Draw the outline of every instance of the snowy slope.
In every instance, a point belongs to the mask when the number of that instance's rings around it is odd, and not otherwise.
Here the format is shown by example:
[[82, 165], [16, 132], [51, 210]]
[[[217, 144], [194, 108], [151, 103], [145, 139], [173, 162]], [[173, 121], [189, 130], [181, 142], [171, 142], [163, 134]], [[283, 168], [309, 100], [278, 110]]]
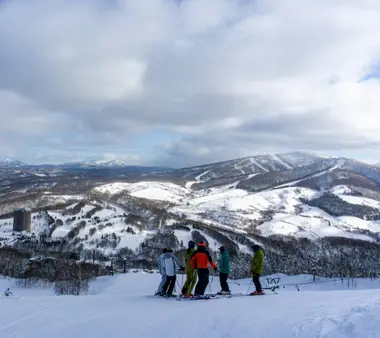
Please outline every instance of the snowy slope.
[[[173, 203], [165, 209], [172, 216], [162, 218], [160, 211], [141, 209], [131, 209], [134, 218], [146, 214], [144, 220], [128, 221], [128, 213], [116, 205], [110, 206], [107, 202], [87, 202], [77, 215], [65, 214], [64, 210], [48, 211], [55, 221], [63, 221], [52, 232], [52, 239], [63, 240], [73, 231], [77, 240], [82, 244], [84, 249], [99, 249], [108, 254], [116, 253], [118, 250], [126, 247], [136, 251], [148, 236], [155, 233], [154, 227], [147, 225], [154, 217], [163, 228], [180, 220], [185, 222], [198, 221], [222, 230], [226, 229], [245, 234], [253, 229], [258, 235], [269, 236], [279, 234], [301, 238], [318, 239], [322, 237], [337, 237], [354, 238], [374, 242], [380, 230], [380, 221], [371, 221], [349, 215], [335, 217], [320, 209], [305, 204], [304, 200], [309, 200], [320, 196], [320, 192], [312, 189], [297, 187], [278, 188], [255, 193], [235, 188], [234, 183], [216, 188], [205, 189], [194, 192], [187, 188], [167, 182], [144, 182], [133, 183], [111, 183], [95, 188], [97, 192], [105, 194], [105, 199], [124, 191], [137, 198], [151, 199], [152, 203], [165, 201]], [[346, 202], [356, 206], [365, 206], [380, 209], [380, 202], [366, 197], [353, 196], [349, 187], [342, 185], [332, 188], [331, 192]], [[0, 242], [9, 244], [17, 238], [12, 232], [12, 219], [0, 220]], [[32, 230], [37, 235], [49, 230], [45, 219], [39, 218], [33, 213]], [[191, 231], [176, 230], [175, 234], [179, 241], [185, 244], [191, 239]], [[211, 236], [200, 231], [201, 235], [207, 239], [212, 249], [216, 250], [221, 244]], [[86, 213], [94, 209], [100, 203], [103, 210], [98, 211], [89, 218], [85, 217]], [[243, 252], [248, 247], [235, 242]], [[73, 204], [65, 209], [71, 210], [77, 204]], [[70, 196], [63, 196], [67, 200]]]
[[[253, 337], [268, 338], [336, 338], [379, 337], [380, 325], [380, 285], [378, 281], [358, 280], [356, 286], [348, 288], [344, 283], [336, 282], [309, 284], [301, 285], [301, 292], [290, 286], [279, 291], [279, 295], [256, 297], [241, 297], [208, 301], [180, 302], [175, 300], [155, 299], [145, 297], [155, 291], [159, 281], [160, 275], [138, 274], [100, 278], [90, 287], [90, 296], [53, 296], [51, 289], [17, 289], [11, 281], [0, 280], [0, 287], [4, 289], [9, 286], [19, 298], [0, 299], [7, 306], [0, 306], [0, 332], [2, 338], [68, 338], [81, 338], [85, 337], [98, 338], [169, 338], [206, 337], [213, 338], [230, 337], [249, 338]], [[249, 280], [243, 280], [240, 287], [230, 282], [232, 292], [246, 292], [249, 285]], [[300, 283], [311, 278], [306, 276], [292, 277], [281, 277], [284, 283]], [[211, 289], [215, 291], [219, 289], [218, 281], [214, 278]], [[178, 276], [179, 287], [183, 280]]]
[[[227, 225], [231, 227], [244, 229], [252, 225], [252, 221], [262, 219], [262, 213], [269, 210], [274, 212], [273, 219], [265, 222], [256, 228], [265, 236], [278, 234], [315, 239], [327, 236], [354, 238], [373, 241], [371, 237], [351, 232], [354, 230], [366, 229], [375, 232], [380, 231], [380, 223], [376, 222], [365, 221], [355, 217], [346, 217], [336, 218], [319, 209], [303, 205], [300, 199], [305, 198], [309, 199], [319, 194], [315, 191], [310, 189], [293, 187], [271, 190], [258, 193], [251, 193], [238, 189], [222, 189], [210, 189], [210, 193], [191, 199], [185, 204], [172, 208], [171, 211], [178, 214], [186, 214], [190, 219], [207, 221], [208, 220], [219, 225]], [[343, 190], [336, 189], [337, 194], [348, 202], [353, 201], [374, 207], [380, 203], [367, 198], [341, 195], [337, 193]]]
[[[140, 182], [136, 183], [123, 183], [106, 185], [95, 189], [104, 192], [115, 193], [126, 189], [133, 195], [155, 200], [157, 199], [157, 193], [155, 189], [159, 187], [162, 194], [162, 199], [176, 201], [176, 206], [172, 207], [168, 211], [182, 217], [184, 215], [189, 219], [221, 227], [228, 227], [237, 230], [245, 230], [253, 227], [260, 231], [262, 235], [267, 236], [278, 234], [315, 239], [328, 236], [354, 238], [370, 241], [374, 241], [373, 237], [359, 233], [363, 230], [368, 230], [374, 233], [380, 232], [380, 222], [368, 221], [347, 215], [342, 217], [333, 217], [320, 209], [302, 204], [302, 199], [312, 199], [319, 196], [321, 192], [310, 189], [297, 187], [286, 187], [268, 190], [256, 193], [251, 193], [245, 190], [235, 188], [234, 184], [192, 192], [188, 189], [171, 184], [156, 182]], [[380, 210], [380, 202], [368, 198], [348, 195], [352, 190], [346, 186], [342, 185], [334, 188], [330, 191], [349, 204], [369, 206]], [[289, 162], [297, 162], [298, 159], [288, 159]], [[274, 214], [268, 218], [265, 214], [269, 212]], [[338, 160], [337, 166], [342, 165]]]
[[172, 183], [152, 182], [147, 182], [143, 182], [133, 183], [125, 183], [123, 182], [106, 184], [96, 188], [94, 190], [98, 192], [110, 194], [117, 194], [124, 191], [128, 192], [131, 196], [155, 200], [160, 200], [164, 201], [177, 202], [181, 201], [185, 197], [190, 196], [192, 193], [190, 189], [184, 188]]
[[[53, 225], [49, 226], [47, 218], [40, 213], [32, 213], [31, 233], [17, 233], [13, 232], [13, 219], [8, 219], [0, 220], [0, 244], [12, 244], [13, 241], [21, 236], [26, 237], [31, 237], [34, 233], [37, 237], [43, 234], [52, 231], [51, 236], [51, 240], [64, 240], [70, 232], [84, 222], [85, 226], [81, 228], [76, 238], [80, 239], [85, 249], [96, 249], [99, 241], [101, 241], [103, 236], [111, 235], [115, 234], [120, 240], [114, 248], [106, 247], [102, 248], [104, 253], [109, 254], [116, 252], [118, 249], [127, 247], [135, 251], [140, 244], [145, 240], [148, 235], [152, 233], [151, 231], [140, 230], [131, 224], [125, 224], [125, 212], [118, 207], [108, 204], [102, 205], [103, 209], [94, 213], [91, 218], [85, 217], [86, 213], [94, 209], [96, 204], [86, 204], [78, 214], [66, 214], [66, 212], [74, 207], [78, 203], [75, 203], [62, 210], [50, 211], [48, 213], [55, 221], [59, 220], [62, 221], [62, 225], [56, 226], [53, 232]], [[126, 231], [129, 226], [135, 233], [133, 234]]]

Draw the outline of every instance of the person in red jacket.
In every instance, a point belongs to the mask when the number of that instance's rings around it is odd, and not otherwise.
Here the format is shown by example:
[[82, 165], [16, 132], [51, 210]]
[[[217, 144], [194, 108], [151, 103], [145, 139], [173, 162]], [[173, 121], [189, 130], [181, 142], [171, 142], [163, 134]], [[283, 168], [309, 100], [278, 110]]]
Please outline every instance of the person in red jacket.
[[209, 263], [216, 273], [217, 268], [210, 254], [207, 250], [205, 241], [201, 241], [198, 245], [197, 249], [192, 256], [190, 263], [193, 269], [197, 269], [198, 273], [198, 282], [195, 289], [195, 296], [204, 295], [206, 289], [209, 282], [209, 272], [208, 265]]

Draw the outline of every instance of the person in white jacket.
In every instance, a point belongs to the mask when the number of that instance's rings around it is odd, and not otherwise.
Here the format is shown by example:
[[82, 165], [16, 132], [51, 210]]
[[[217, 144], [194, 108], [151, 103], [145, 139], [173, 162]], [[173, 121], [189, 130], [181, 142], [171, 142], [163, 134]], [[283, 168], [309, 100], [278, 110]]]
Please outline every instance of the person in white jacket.
[[161, 281], [157, 290], [156, 295], [161, 294], [162, 294], [163, 290], [163, 287], [166, 281], [166, 273], [164, 263], [164, 256], [167, 252], [167, 250], [168, 249], [164, 248], [162, 254], [158, 257], [157, 262], [158, 270], [161, 275]]
[[163, 255], [164, 268], [165, 266], [166, 281], [163, 287], [162, 292], [164, 296], [170, 297], [172, 296], [174, 288], [176, 281], [176, 274], [177, 268], [184, 272], [184, 267], [181, 267], [177, 258], [173, 255], [173, 250], [169, 249], [168, 248], [167, 252]]

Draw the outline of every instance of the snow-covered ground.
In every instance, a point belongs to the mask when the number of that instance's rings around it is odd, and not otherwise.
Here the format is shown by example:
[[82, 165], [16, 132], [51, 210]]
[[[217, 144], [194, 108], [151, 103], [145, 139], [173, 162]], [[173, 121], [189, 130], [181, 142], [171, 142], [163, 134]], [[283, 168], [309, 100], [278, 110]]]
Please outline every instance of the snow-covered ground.
[[[155, 290], [160, 280], [159, 274], [129, 273], [130, 274], [99, 278], [91, 285], [88, 296], [54, 296], [51, 288], [17, 288], [12, 281], [0, 278], [0, 290], [10, 287], [16, 296], [15, 298], [0, 297], [0, 337], [5, 338], [81, 338], [85, 337], [98, 338], [169, 338], [206, 337], [213, 338], [230, 337], [249, 338], [253, 337], [268, 338], [335, 338], [380, 337], [380, 281], [358, 280], [348, 287], [346, 282], [320, 280], [313, 284], [310, 276], [281, 277], [281, 284], [300, 283], [300, 292], [292, 285], [281, 288], [276, 295], [253, 297], [241, 297], [203, 301], [178, 301], [174, 299], [148, 298]], [[246, 293], [250, 284], [249, 280], [239, 280], [240, 286], [230, 282], [231, 291]], [[214, 278], [211, 286], [212, 292], [219, 291], [218, 279]], [[183, 282], [182, 277], [178, 276], [178, 290]]]
[[[189, 219], [198, 220], [218, 226], [226, 226], [243, 230], [252, 226], [253, 222], [262, 218], [263, 212], [270, 211], [274, 212], [273, 219], [265, 222], [256, 228], [265, 236], [278, 234], [309, 238], [314, 239], [327, 236], [335, 236], [373, 241], [372, 237], [366, 235], [358, 234], [357, 231], [364, 230], [369, 230], [373, 232], [380, 232], [380, 222], [367, 221], [353, 216], [333, 217], [318, 208], [306, 206], [301, 202], [302, 198], [308, 199], [318, 196], [319, 192], [307, 188], [291, 187], [270, 190], [257, 193], [252, 193], [239, 189], [234, 189], [230, 186], [210, 189], [198, 192], [198, 197], [194, 197], [181, 204], [169, 209], [173, 213], [181, 215], [185, 214]], [[346, 195], [351, 190], [344, 186], [337, 186], [332, 192], [347, 202], [353, 204], [358, 204], [380, 209], [380, 202], [367, 198]]]
[[[86, 249], [95, 249], [97, 244], [97, 240], [101, 240], [102, 236], [114, 234], [121, 238], [116, 247], [110, 248], [104, 248], [104, 252], [108, 254], [115, 252], [119, 249], [127, 247], [135, 251], [151, 232], [137, 229], [133, 226], [125, 223], [124, 211], [117, 206], [111, 205], [107, 203], [100, 205], [103, 209], [95, 212], [91, 219], [85, 217], [86, 213], [94, 209], [97, 203], [93, 202], [87, 204], [75, 215], [66, 212], [74, 207], [77, 203], [72, 204], [61, 210], [49, 211], [49, 215], [55, 220], [62, 220], [62, 225], [57, 226], [51, 235], [52, 239], [56, 240], [65, 238], [69, 233], [73, 229], [83, 222], [85, 223], [85, 227], [81, 228], [78, 236], [82, 241]], [[31, 233], [22, 233], [13, 232], [13, 219], [4, 219], [0, 221], [0, 244], [5, 243], [9, 244], [18, 237], [23, 236], [29, 237]], [[31, 228], [31, 232], [39, 236], [45, 231], [51, 229], [46, 218], [40, 212], [32, 213]], [[125, 231], [129, 226], [136, 232], [133, 234]]]
[[[310, 189], [298, 187], [290, 187], [274, 189], [255, 193], [236, 188], [234, 183], [219, 187], [197, 191], [168, 182], [146, 182], [128, 183], [122, 182], [103, 185], [94, 189], [109, 196], [125, 191], [133, 196], [151, 200], [159, 203], [163, 201], [170, 202], [167, 211], [175, 215], [189, 220], [198, 221], [223, 229], [232, 229], [236, 232], [243, 233], [253, 230], [259, 230], [264, 237], [278, 234], [315, 239], [328, 236], [354, 238], [370, 241], [377, 241], [373, 234], [380, 233], [380, 222], [366, 220], [351, 216], [335, 217], [318, 208], [305, 205], [302, 199], [310, 199], [320, 196], [320, 192]], [[73, 215], [64, 215], [63, 210], [49, 211], [50, 215], [55, 219], [59, 219], [64, 223], [56, 227], [52, 234], [52, 238], [64, 238], [72, 230], [81, 223], [85, 222], [85, 226], [80, 228], [78, 236], [87, 250], [97, 248], [98, 241], [107, 236], [117, 236], [118, 244], [112, 248], [113, 252], [125, 247], [136, 250], [151, 232], [141, 223], [133, 225], [128, 223], [125, 211], [118, 206], [109, 207], [106, 202], [101, 205], [103, 209], [95, 213], [91, 219], [85, 217], [86, 213], [94, 209], [99, 202], [92, 201], [84, 206], [72, 221]], [[380, 210], [380, 202], [373, 199], [350, 195], [352, 189], [343, 185], [332, 187], [331, 192], [345, 201], [354, 205], [368, 206]], [[12, 227], [12, 219], [0, 220], [0, 243], [13, 240]], [[37, 235], [47, 228], [46, 220], [37, 218], [32, 220], [32, 229]], [[177, 238], [185, 244], [191, 239], [191, 233], [182, 230], [175, 232]], [[213, 250], [221, 245], [210, 236], [202, 233], [207, 238]], [[177, 217], [170, 217], [161, 223], [161, 227], [175, 223]], [[240, 249], [246, 251], [246, 246], [239, 245]], [[369, 230], [372, 234], [362, 233]], [[65, 209], [74, 208], [75, 204]]]
[[165, 201], [175, 202], [179, 202], [184, 198], [192, 194], [191, 190], [172, 183], [155, 182], [151, 182], [147, 182], [129, 183], [112, 183], [103, 185], [94, 189], [96, 191], [103, 193], [112, 194], [116, 194], [121, 192], [126, 191], [132, 196], [142, 198]]

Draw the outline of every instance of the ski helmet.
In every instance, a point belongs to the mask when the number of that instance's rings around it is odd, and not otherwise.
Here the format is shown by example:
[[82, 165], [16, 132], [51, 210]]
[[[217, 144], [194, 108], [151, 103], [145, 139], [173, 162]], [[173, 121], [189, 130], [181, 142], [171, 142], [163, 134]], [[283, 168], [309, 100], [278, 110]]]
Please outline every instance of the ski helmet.
[[198, 248], [200, 246], [204, 246], [205, 248], [206, 244], [204, 241], [200, 241], [198, 245]]
[[191, 240], [188, 242], [188, 247], [190, 248], [194, 248], [195, 246], [195, 242]]
[[253, 251], [256, 251], [260, 249], [260, 246], [256, 244], [257, 245], [253, 245], [252, 247]]

